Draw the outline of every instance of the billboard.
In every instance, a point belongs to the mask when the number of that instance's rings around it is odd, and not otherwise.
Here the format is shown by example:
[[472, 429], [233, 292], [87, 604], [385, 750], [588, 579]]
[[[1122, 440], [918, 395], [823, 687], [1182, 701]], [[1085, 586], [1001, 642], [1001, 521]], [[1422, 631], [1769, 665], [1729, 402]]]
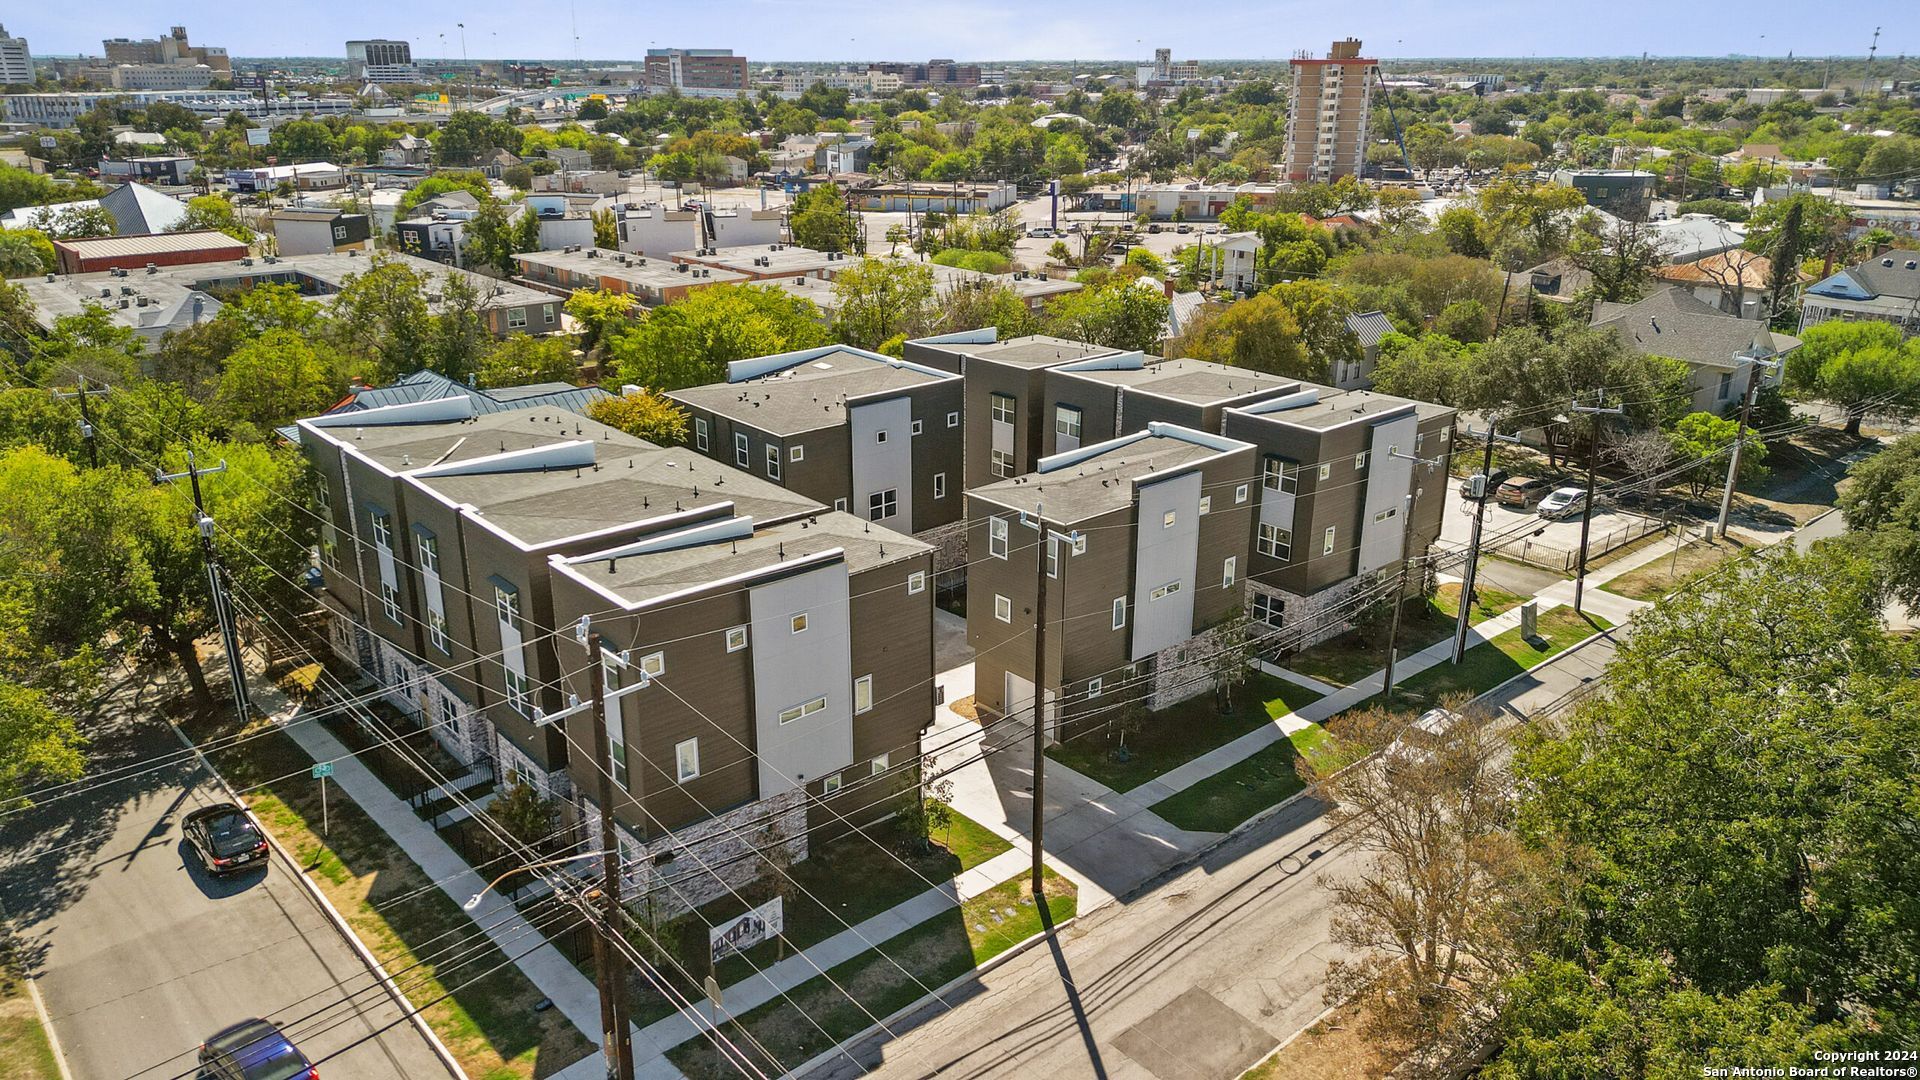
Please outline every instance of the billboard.
[[710, 928], [710, 957], [715, 964], [728, 957], [748, 950], [773, 938], [784, 930], [782, 901], [779, 896], [733, 919]]
[[250, 146], [265, 146], [270, 144], [270, 131], [263, 127], [246, 129], [246, 143]]

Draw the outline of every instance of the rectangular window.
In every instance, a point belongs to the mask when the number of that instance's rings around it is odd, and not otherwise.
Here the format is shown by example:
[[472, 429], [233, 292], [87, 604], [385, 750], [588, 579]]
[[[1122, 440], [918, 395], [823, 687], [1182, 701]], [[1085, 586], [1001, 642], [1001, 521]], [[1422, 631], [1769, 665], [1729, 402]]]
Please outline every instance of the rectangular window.
[[1730, 395], [1733, 378], [1732, 372], [1720, 373], [1717, 391], [1717, 400], [1726, 401]]
[[947, 415], [946, 419], [948, 428], [953, 428], [959, 426], [960, 418], [960, 413], [957, 411], [950, 411]]
[[1250, 487], [1246, 484], [1239, 484], [1235, 490], [1235, 504], [1245, 503], [1249, 495]]
[[1115, 599], [1112, 603], [1112, 610], [1111, 625], [1112, 629], [1117, 630], [1124, 628], [1127, 621], [1127, 600], [1123, 597]]
[[842, 789], [842, 774], [836, 773], [823, 779], [822, 788], [823, 794], [831, 795]]
[[871, 775], [878, 776], [886, 772], [889, 767], [889, 755], [883, 754], [872, 759], [871, 764]]
[[1175, 525], [1177, 518], [1176, 511], [1168, 510], [1163, 515], [1163, 528], [1170, 528]]
[[1270, 524], [1261, 523], [1258, 530], [1257, 547], [1259, 553], [1285, 563], [1290, 559], [1291, 539], [1291, 531], [1279, 528]]
[[1319, 465], [1317, 476], [1321, 480], [1326, 480], [1330, 478], [1331, 468], [1331, 463], [1323, 463]]
[[994, 615], [996, 619], [1005, 623], [1011, 623], [1011, 602], [1009, 598], [1003, 595], [995, 595], [994, 600]]
[[1077, 439], [1081, 438], [1083, 427], [1083, 411], [1076, 407], [1061, 405], [1056, 407], [1055, 428], [1057, 435]]
[[1231, 556], [1224, 560], [1222, 576], [1222, 589], [1231, 588], [1236, 582], [1237, 557]]
[[836, 498], [834, 501], [834, 510], [841, 512], [845, 512], [848, 508], [848, 500], [845, 498]]
[[450, 655], [450, 643], [447, 632], [447, 624], [443, 615], [430, 609], [428, 613], [428, 625], [430, 641], [437, 650], [444, 654]]
[[920, 436], [923, 431], [923, 426], [922, 421], [918, 419], [911, 420], [910, 433], [913, 436]]
[[1263, 471], [1262, 482], [1265, 489], [1287, 493], [1297, 492], [1298, 465], [1280, 457], [1268, 456], [1263, 459]]
[[990, 395], [990, 414], [993, 422], [1012, 424], [1014, 420], [1015, 398], [1009, 395], [994, 393]]
[[765, 466], [766, 474], [769, 479], [778, 480], [781, 476], [781, 460], [780, 447], [770, 444], [765, 447]]
[[638, 664], [640, 671], [649, 678], [655, 678], [663, 676], [665, 671], [664, 652], [656, 651], [642, 657]]
[[1007, 451], [995, 449], [990, 451], [990, 475], [999, 478], [1009, 478], [1015, 475], [1012, 455]]
[[507, 626], [518, 628], [520, 612], [518, 594], [496, 585], [495, 589], [496, 609], [499, 620]]
[[1356, 471], [1365, 471], [1368, 461], [1368, 451], [1361, 451], [1355, 455], [1354, 466]]
[[553, 325], [556, 321], [556, 312], [555, 305], [551, 304], [543, 305], [543, 322], [547, 325]]
[[790, 632], [794, 634], [805, 632], [808, 627], [808, 612], [795, 613], [790, 618]]
[[943, 472], [933, 474], [933, 498], [938, 499], [944, 498], [946, 494], [946, 474]]
[[529, 712], [527, 677], [510, 669], [503, 669], [507, 697], [510, 705], [515, 711], [525, 715]]
[[1376, 512], [1372, 519], [1377, 523], [1386, 521], [1396, 516], [1398, 511], [1396, 507], [1389, 507]]
[[1088, 681], [1086, 696], [1089, 698], [1096, 698], [1101, 695], [1103, 686], [1103, 679], [1096, 677]]
[[704, 452], [710, 449], [708, 421], [703, 418], [695, 418], [693, 423], [695, 439], [697, 449]]
[[374, 541], [377, 547], [388, 551], [392, 551], [392, 540], [391, 525], [389, 516], [379, 511], [371, 511], [370, 516]]
[[778, 715], [778, 723], [785, 724], [798, 719], [824, 710], [826, 706], [826, 700], [823, 695], [781, 711]]
[[1049, 536], [1047, 540], [1047, 549], [1046, 556], [1047, 566], [1046, 573], [1049, 578], [1059, 578], [1059, 544], [1057, 538]]
[[893, 516], [897, 513], [897, 489], [887, 489], [869, 494], [869, 521], [880, 521]]
[[989, 552], [992, 557], [1003, 559], [1008, 558], [1009, 536], [1009, 521], [1004, 518], [995, 517], [989, 519]]
[[684, 784], [700, 775], [700, 763], [698, 739], [694, 738], [677, 743], [675, 748], [677, 781]]
[[742, 432], [736, 432], [734, 438], [736, 466], [744, 469], [748, 467], [749, 459], [749, 441], [747, 435]]
[[865, 675], [855, 680], [854, 687], [854, 712], [858, 714], [870, 711], [873, 706], [873, 676]]
[[725, 648], [728, 653], [740, 651], [746, 648], [748, 644], [748, 628], [744, 626], [730, 628], [725, 631]]
[[1280, 628], [1284, 621], [1284, 601], [1273, 594], [1262, 592], [1255, 592], [1252, 597], [1251, 616], [1255, 621], [1272, 628]]
[[402, 616], [396, 587], [383, 582], [381, 586], [381, 600], [383, 611], [388, 619], [396, 623], [402, 623]]
[[909, 594], [917, 594], [925, 590], [926, 582], [926, 571], [916, 571], [909, 575], [907, 589]]
[[1177, 580], [1151, 590], [1150, 601], [1157, 601], [1177, 593], [1181, 590], [1181, 582]]
[[1199, 503], [1198, 514], [1202, 516], [1208, 515], [1211, 510], [1211, 496], [1202, 496]]
[[507, 323], [510, 328], [524, 328], [527, 324], [527, 316], [524, 308], [515, 308], [508, 310]]
[[878, 444], [884, 444], [888, 442], [889, 436], [889, 432], [883, 428], [875, 432], [875, 442]]
[[795, 445], [789, 448], [789, 462], [793, 463], [797, 463], [804, 460], [804, 446], [800, 445]]
[[416, 532], [416, 551], [420, 569], [424, 572], [439, 575], [437, 538]]
[[1328, 526], [1325, 531], [1323, 538], [1323, 545], [1322, 552], [1323, 556], [1332, 554], [1335, 547], [1336, 527], [1332, 526]]

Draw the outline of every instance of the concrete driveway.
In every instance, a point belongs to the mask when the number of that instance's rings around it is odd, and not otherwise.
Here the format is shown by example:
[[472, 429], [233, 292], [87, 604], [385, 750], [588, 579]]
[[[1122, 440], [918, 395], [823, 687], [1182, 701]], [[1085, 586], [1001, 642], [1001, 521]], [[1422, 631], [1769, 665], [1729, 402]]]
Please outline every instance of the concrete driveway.
[[[1562, 520], [1548, 520], [1532, 510], [1520, 510], [1488, 501], [1483, 529], [1483, 548], [1512, 558], [1544, 565], [1556, 564], [1580, 547], [1581, 522], [1578, 514]], [[1651, 523], [1646, 517], [1604, 499], [1594, 509], [1590, 526], [1590, 549], [1595, 555], [1646, 531]], [[1450, 480], [1440, 540], [1442, 545], [1463, 551], [1470, 542], [1476, 504], [1459, 495], [1457, 480]]]

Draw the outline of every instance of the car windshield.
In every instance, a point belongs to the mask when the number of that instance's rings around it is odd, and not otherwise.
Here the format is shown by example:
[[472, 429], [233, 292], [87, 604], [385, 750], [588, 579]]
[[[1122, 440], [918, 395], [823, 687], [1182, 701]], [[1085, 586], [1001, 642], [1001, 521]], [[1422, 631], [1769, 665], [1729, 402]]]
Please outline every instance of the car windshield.
[[246, 1080], [294, 1080], [305, 1075], [309, 1066], [302, 1054], [283, 1038], [276, 1038], [277, 1045], [271, 1044], [263, 1048], [259, 1056], [250, 1060], [245, 1057], [242, 1074]]
[[258, 845], [261, 838], [249, 819], [239, 813], [230, 813], [207, 821], [205, 826], [211, 847], [217, 855], [226, 856], [240, 853], [252, 849]]

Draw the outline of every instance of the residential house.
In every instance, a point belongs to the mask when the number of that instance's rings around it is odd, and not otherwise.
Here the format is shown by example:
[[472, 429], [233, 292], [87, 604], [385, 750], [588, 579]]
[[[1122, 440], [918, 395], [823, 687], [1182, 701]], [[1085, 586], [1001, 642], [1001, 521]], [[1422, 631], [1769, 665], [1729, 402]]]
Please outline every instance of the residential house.
[[786, 243], [770, 243], [763, 246], [759, 245], [716, 248], [711, 247], [671, 252], [670, 258], [675, 262], [681, 262], [733, 272], [754, 281], [803, 276], [824, 276], [838, 264], [854, 256], [839, 252], [828, 252]]
[[1871, 320], [1891, 323], [1900, 327], [1904, 338], [1920, 334], [1920, 256], [1913, 251], [1895, 249], [1838, 271], [1805, 289], [1801, 297], [1801, 330], [1832, 320]]
[[1746, 319], [1763, 319], [1769, 317], [1773, 271], [1771, 260], [1766, 256], [1737, 248], [1689, 262], [1661, 266], [1655, 269], [1654, 276], [1662, 282], [1687, 289], [1695, 297], [1723, 313]]
[[338, 208], [318, 208], [296, 207], [272, 212], [269, 219], [275, 239], [276, 253], [282, 255], [301, 255], [325, 253], [352, 249], [367, 250], [371, 242], [371, 223], [368, 215], [346, 212]]
[[1738, 407], [1751, 379], [1760, 379], [1759, 386], [1778, 385], [1784, 377], [1784, 362], [1768, 372], [1761, 366], [1738, 359], [1751, 355], [1757, 334], [1764, 334], [1770, 350], [1765, 358], [1782, 358], [1801, 344], [1797, 337], [1767, 331], [1763, 322], [1726, 314], [1684, 288], [1670, 286], [1632, 304], [1597, 302], [1591, 325], [1616, 330], [1629, 346], [1648, 354], [1686, 361], [1691, 371], [1691, 410], [1723, 413]]
[[1357, 340], [1361, 349], [1361, 359], [1356, 362], [1335, 362], [1329, 377], [1333, 386], [1342, 389], [1363, 389], [1372, 386], [1372, 372], [1379, 361], [1380, 345], [1385, 336], [1395, 332], [1395, 328], [1384, 312], [1377, 310], [1350, 314], [1345, 319], [1345, 325]]

